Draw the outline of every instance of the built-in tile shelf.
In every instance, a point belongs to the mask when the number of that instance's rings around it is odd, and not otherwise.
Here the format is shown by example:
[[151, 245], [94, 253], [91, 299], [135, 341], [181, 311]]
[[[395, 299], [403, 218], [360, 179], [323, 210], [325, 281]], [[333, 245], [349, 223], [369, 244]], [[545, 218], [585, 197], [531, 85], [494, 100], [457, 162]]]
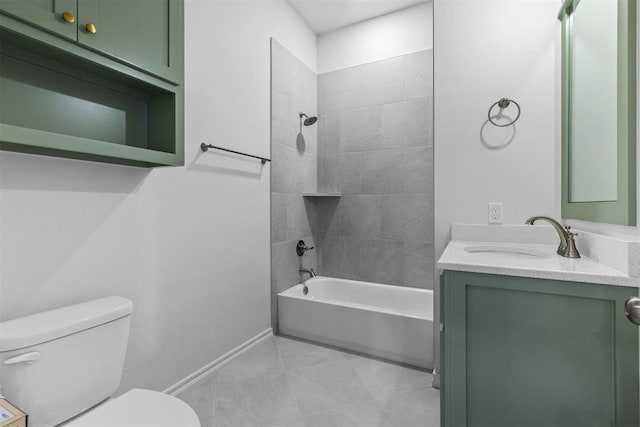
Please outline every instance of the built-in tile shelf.
[[318, 192], [314, 193], [303, 193], [303, 197], [341, 197], [342, 193], [340, 192]]

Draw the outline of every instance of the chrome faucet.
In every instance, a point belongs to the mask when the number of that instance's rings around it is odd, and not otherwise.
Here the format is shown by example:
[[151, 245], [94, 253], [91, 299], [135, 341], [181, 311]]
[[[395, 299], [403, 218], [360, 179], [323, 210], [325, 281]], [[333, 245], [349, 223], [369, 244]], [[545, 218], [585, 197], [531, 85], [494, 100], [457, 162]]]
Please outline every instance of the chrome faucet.
[[299, 273], [302, 274], [306, 273], [310, 275], [311, 278], [316, 277], [317, 277], [316, 273], [314, 272], [313, 268], [310, 268], [308, 269], [304, 267], [302, 267], [299, 269]]
[[576, 247], [574, 238], [577, 234], [570, 231], [570, 226], [563, 226], [552, 218], [545, 216], [532, 216], [526, 220], [526, 224], [532, 225], [539, 220], [545, 220], [551, 224], [557, 232], [560, 238], [560, 244], [557, 251], [558, 254], [564, 257], [571, 258], [580, 258], [580, 255]]

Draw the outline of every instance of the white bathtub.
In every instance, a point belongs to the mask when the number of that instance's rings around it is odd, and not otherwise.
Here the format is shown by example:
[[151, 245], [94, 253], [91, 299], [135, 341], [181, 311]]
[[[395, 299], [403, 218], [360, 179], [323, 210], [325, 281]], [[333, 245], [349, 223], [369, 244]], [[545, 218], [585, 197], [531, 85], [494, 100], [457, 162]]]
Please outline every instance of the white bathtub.
[[278, 307], [279, 329], [282, 334], [310, 340], [424, 368], [433, 368], [433, 292], [428, 290], [325, 277], [317, 277], [306, 281], [309, 291], [307, 295], [303, 295], [303, 285], [299, 284], [278, 294]]

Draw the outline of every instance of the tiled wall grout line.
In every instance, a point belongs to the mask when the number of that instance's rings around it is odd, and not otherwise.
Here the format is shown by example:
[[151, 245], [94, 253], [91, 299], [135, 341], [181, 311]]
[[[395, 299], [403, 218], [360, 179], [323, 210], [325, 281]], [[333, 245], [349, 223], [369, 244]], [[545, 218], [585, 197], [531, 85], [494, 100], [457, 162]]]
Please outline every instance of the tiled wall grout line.
[[408, 99], [403, 99], [399, 100], [391, 101], [384, 103], [351, 107], [343, 109], [331, 111], [332, 112], [318, 112], [319, 116], [318, 117], [324, 116], [330, 114], [335, 114], [339, 113], [352, 112], [366, 109], [370, 109], [378, 107], [382, 107], [395, 104], [406, 103], [419, 100], [430, 100], [434, 96], [430, 95], [428, 96], [424, 96]]

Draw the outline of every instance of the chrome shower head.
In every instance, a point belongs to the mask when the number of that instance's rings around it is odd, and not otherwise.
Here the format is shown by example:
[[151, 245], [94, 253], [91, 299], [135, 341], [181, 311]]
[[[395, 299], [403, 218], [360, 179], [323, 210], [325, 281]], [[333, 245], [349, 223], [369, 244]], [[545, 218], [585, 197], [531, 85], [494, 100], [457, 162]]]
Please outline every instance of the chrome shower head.
[[300, 111], [299, 116], [302, 121], [302, 117], [304, 117], [306, 118], [303, 123], [305, 126], [309, 126], [314, 124], [317, 120], [317, 117], [314, 116], [310, 117], [305, 114], [306, 113], [301, 112]]

